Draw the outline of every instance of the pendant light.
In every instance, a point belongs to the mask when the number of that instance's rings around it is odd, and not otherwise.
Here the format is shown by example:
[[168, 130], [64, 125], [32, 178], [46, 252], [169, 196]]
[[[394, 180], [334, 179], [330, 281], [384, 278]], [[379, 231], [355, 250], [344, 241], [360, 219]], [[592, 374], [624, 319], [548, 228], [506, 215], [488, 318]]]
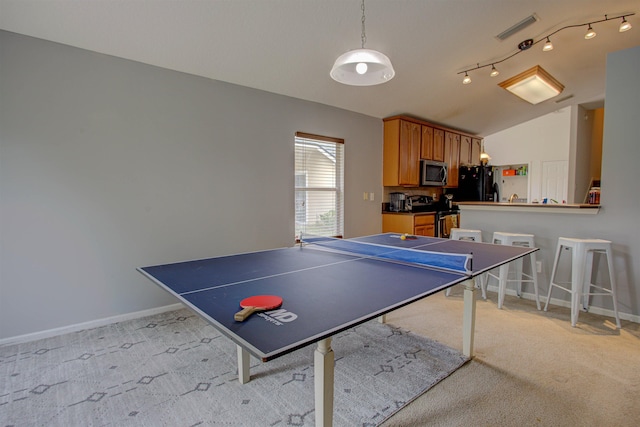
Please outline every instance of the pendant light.
[[365, 31], [365, 9], [364, 0], [362, 0], [362, 33], [361, 37], [362, 41], [361, 49], [352, 50], [345, 53], [338, 57], [329, 75], [339, 83], [356, 86], [370, 86], [384, 83], [394, 78], [395, 72], [388, 57], [382, 53], [371, 49], [365, 49], [366, 36]]

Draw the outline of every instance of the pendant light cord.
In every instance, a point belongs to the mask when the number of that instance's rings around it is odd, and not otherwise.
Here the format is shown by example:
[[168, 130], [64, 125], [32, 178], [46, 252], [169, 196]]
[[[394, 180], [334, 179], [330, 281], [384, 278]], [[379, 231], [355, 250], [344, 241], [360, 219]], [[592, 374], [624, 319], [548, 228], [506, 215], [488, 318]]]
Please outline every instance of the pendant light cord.
[[364, 0], [362, 0], [361, 8], [362, 10], [362, 32], [361, 36], [362, 44], [362, 48], [363, 50], [366, 42], [365, 25], [365, 7]]

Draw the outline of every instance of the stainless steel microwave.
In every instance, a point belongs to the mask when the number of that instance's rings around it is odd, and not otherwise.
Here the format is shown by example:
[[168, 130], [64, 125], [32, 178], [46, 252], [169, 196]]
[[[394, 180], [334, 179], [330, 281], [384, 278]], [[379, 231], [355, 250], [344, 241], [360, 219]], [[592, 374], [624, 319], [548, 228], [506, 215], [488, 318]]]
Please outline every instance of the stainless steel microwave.
[[420, 160], [420, 186], [447, 186], [447, 163], [443, 162], [427, 160]]

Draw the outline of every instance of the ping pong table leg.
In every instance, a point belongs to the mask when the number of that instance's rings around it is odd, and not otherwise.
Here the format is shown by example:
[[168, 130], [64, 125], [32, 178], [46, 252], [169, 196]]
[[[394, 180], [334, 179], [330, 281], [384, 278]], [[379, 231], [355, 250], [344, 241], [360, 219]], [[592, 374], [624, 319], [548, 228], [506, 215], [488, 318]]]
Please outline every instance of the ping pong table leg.
[[463, 331], [463, 354], [469, 358], [473, 357], [474, 334], [475, 326], [475, 314], [476, 310], [475, 287], [475, 282], [474, 278], [465, 281], [464, 298]]
[[250, 381], [250, 355], [248, 351], [241, 347], [242, 346], [237, 345], [238, 369], [238, 377], [240, 384], [244, 384]]
[[315, 413], [315, 423], [316, 427], [331, 427], [333, 417], [334, 371], [334, 353], [331, 347], [331, 338], [327, 338], [318, 342], [317, 348], [314, 353]]

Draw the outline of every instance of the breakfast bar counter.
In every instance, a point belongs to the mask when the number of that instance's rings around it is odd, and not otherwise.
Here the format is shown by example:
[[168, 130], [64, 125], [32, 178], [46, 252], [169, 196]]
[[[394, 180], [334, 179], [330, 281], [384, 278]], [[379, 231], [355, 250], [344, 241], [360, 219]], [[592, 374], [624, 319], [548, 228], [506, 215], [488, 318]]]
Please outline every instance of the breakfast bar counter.
[[456, 202], [462, 212], [467, 211], [490, 211], [513, 212], [548, 213], [571, 214], [588, 214], [593, 215], [598, 213], [600, 209], [600, 205], [592, 204], [564, 204], [522, 203], [490, 202]]

